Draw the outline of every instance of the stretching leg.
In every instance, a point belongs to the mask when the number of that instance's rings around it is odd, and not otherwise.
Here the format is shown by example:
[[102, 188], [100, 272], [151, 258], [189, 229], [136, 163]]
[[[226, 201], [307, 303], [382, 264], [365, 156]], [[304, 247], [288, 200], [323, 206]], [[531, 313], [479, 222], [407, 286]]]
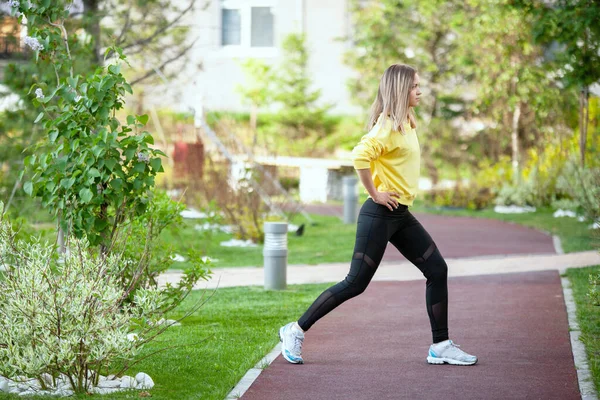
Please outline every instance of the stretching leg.
[[406, 220], [401, 229], [392, 235], [390, 242], [411, 262], [421, 270], [426, 279], [426, 305], [431, 327], [434, 344], [448, 339], [448, 298], [447, 279], [448, 269], [445, 261], [432, 238], [414, 216], [407, 212]]
[[344, 302], [364, 292], [376, 271], [382, 259], [388, 240], [386, 223], [384, 219], [368, 214], [360, 213], [358, 220], [356, 238], [354, 250], [349, 273], [344, 280], [324, 291], [313, 303], [298, 321], [299, 326], [306, 332], [318, 320]]

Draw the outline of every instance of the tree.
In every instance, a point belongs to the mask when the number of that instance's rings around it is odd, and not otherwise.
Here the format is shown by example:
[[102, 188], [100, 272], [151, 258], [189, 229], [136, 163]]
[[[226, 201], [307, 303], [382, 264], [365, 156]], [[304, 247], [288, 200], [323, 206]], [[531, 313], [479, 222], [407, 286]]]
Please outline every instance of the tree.
[[[452, 86], [462, 78], [454, 69], [454, 65], [450, 60], [456, 45], [455, 19], [460, 16], [463, 2], [434, 0], [424, 1], [409, 0], [400, 2], [396, 0], [372, 1], [352, 0], [351, 11], [353, 30], [349, 38], [354, 44], [353, 48], [345, 54], [345, 62], [357, 72], [356, 77], [351, 79], [348, 84], [353, 100], [365, 110], [373, 102], [383, 70], [393, 64], [402, 63], [414, 66], [426, 84], [428, 93], [418, 111], [426, 126], [419, 132], [425, 139], [421, 141], [424, 163], [430, 177], [435, 185], [439, 174], [435, 159], [460, 161], [462, 151], [456, 152], [448, 149], [458, 150], [457, 146], [448, 146], [448, 141], [457, 142], [456, 133], [448, 124], [443, 109], [450, 103], [456, 104], [460, 99], [453, 92]], [[439, 130], [444, 129], [444, 136]]]
[[[103, 49], [113, 46], [121, 48], [132, 64], [136, 66], [138, 74], [130, 79], [132, 86], [144, 81], [155, 75], [157, 70], [169, 75], [166, 68], [175, 64], [182, 59], [198, 39], [189, 37], [189, 28], [185, 24], [185, 18], [200, 5], [200, 0], [188, 0], [184, 2], [169, 0], [150, 0], [146, 1], [132, 0], [125, 2], [117, 0], [83, 0], [83, 27], [91, 36], [93, 48], [93, 59], [97, 65], [102, 62]], [[170, 74], [176, 73], [180, 68], [173, 67]], [[112, 52], [108, 52], [108, 57], [112, 56]], [[207, 0], [203, 7], [209, 4]]]
[[409, 31], [412, 26], [410, 22], [406, 23], [408, 17], [412, 11], [406, 3], [393, 0], [371, 1], [350, 0], [350, 8], [353, 30], [349, 38], [353, 44], [352, 49], [345, 54], [344, 62], [356, 71], [357, 77], [348, 82], [351, 96], [354, 102], [366, 109], [370, 106], [375, 97], [380, 78], [384, 69], [395, 63], [408, 63], [412, 60], [404, 53], [411, 39]]
[[525, 10], [533, 18], [533, 33], [538, 42], [548, 45], [558, 44], [558, 50], [552, 53], [559, 65], [558, 73], [564, 77], [564, 81], [568, 87], [577, 87], [579, 91], [579, 129], [580, 137], [579, 141], [581, 165], [585, 166], [585, 157], [587, 145], [587, 134], [589, 118], [589, 87], [600, 80], [600, 19], [600, 3], [592, 0], [558, 0], [551, 2], [536, 0], [514, 0], [515, 4]]
[[259, 108], [271, 103], [273, 99], [273, 81], [274, 75], [271, 67], [261, 60], [255, 59], [247, 59], [241, 65], [243, 71], [246, 77], [244, 85], [238, 85], [237, 90], [245, 101], [251, 104], [250, 126], [254, 134], [253, 143], [254, 147], [257, 143], [257, 116]]
[[[55, 2], [43, 1], [42, 7], [53, 6], [68, 11], [63, 24], [69, 34], [67, 41], [73, 61], [69, 67], [73, 69], [73, 76], [93, 71], [104, 63], [104, 49], [114, 46], [123, 48], [133, 66], [127, 73], [132, 75], [130, 86], [149, 82], [157, 71], [169, 76], [177, 71], [176, 64], [182, 61], [195, 41], [189, 37], [189, 29], [184, 23], [186, 16], [201, 4], [199, 0], [190, 0], [182, 3], [169, 0], [133, 1], [124, 2], [115, 0], [83, 0], [83, 9], [76, 10], [71, 0], [62, 0]], [[37, 61], [30, 58], [27, 62], [9, 65], [6, 69], [4, 82], [11, 92], [21, 97], [23, 108], [7, 112], [0, 127], [0, 139], [3, 149], [7, 149], [5, 161], [9, 171], [3, 180], [7, 192], [12, 193], [20, 185], [16, 175], [22, 168], [23, 159], [32, 153], [23, 150], [28, 146], [37, 143], [42, 139], [41, 132], [33, 128], [33, 122], [39, 112], [29, 100], [29, 90], [32, 85], [46, 83], [56, 79], [56, 75], [65, 72], [56, 69], [49, 52], [44, 52]], [[106, 57], [111, 60], [115, 54], [109, 49]]]
[[470, 2], [470, 6], [467, 10], [468, 30], [461, 37], [461, 50], [462, 57], [458, 59], [467, 73], [471, 74], [477, 84], [478, 95], [474, 105], [477, 112], [489, 113], [497, 123], [497, 131], [502, 135], [509, 131], [514, 180], [519, 178], [519, 166], [522, 150], [521, 139], [531, 134], [528, 130], [537, 130], [537, 125], [524, 126], [522, 116], [527, 112], [542, 113], [552, 107], [553, 99], [559, 98], [558, 88], [548, 71], [548, 66], [543, 61], [543, 49], [533, 43], [531, 32], [521, 27], [531, 24], [531, 17], [504, 2], [482, 0]]
[[284, 39], [282, 45], [283, 57], [280, 68], [276, 72], [273, 99], [282, 106], [276, 117], [277, 121], [288, 133], [290, 139], [302, 139], [307, 137], [310, 132], [320, 132], [319, 137], [324, 133], [326, 125], [324, 119], [325, 113], [333, 106], [329, 104], [321, 106], [317, 104], [322, 92], [318, 89], [312, 89], [312, 83], [309, 76], [308, 63], [308, 53], [304, 35], [296, 34], [290, 34]]
[[[424, 126], [419, 129], [424, 163], [429, 175], [435, 183], [441, 162], [456, 167], [466, 161], [473, 165], [479, 163], [481, 154], [496, 160], [505, 153], [511, 154], [516, 168], [525, 146], [536, 146], [544, 132], [551, 131], [552, 124], [565, 118], [560, 109], [557, 83], [549, 73], [548, 66], [542, 58], [543, 48], [534, 44], [530, 31], [524, 28], [530, 21], [507, 1], [473, 0], [466, 1], [410, 0], [357, 1], [351, 1], [353, 31], [349, 38], [355, 45], [346, 55], [345, 62], [358, 73], [349, 83], [354, 100], [365, 108], [372, 102], [383, 70], [393, 63], [406, 63], [417, 68], [424, 84], [424, 102], [417, 111]], [[479, 125], [478, 130], [465, 129], [465, 123], [476, 120]]]

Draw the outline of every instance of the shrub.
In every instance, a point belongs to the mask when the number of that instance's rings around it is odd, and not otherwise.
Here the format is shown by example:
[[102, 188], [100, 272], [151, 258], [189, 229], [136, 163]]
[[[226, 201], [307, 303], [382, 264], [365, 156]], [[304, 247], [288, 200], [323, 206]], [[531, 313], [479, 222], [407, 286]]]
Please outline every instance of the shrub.
[[558, 180], [557, 187], [566, 192], [571, 198], [574, 206], [577, 206], [577, 210], [581, 212], [589, 219], [593, 221], [600, 220], [600, 167], [591, 167], [583, 168], [574, 160], [566, 165], [564, 172]]
[[118, 277], [131, 261], [122, 258], [114, 254], [106, 256], [93, 252], [85, 240], [75, 239], [69, 242], [68, 250], [62, 262], [58, 262], [53, 246], [39, 242], [27, 243], [15, 240], [10, 224], [2, 218], [0, 222], [0, 262], [9, 267], [0, 283], [0, 318], [4, 327], [0, 332], [0, 374], [10, 378], [24, 376], [38, 378], [41, 387], [45, 388], [49, 383], [41, 377], [48, 373], [52, 378], [54, 387], [61, 374], [67, 377], [72, 389], [76, 392], [86, 392], [99, 377], [101, 371], [113, 363], [132, 359], [146, 340], [134, 341], [128, 340], [128, 334], [134, 333], [143, 338], [147, 336], [160, 316], [164, 298], [159, 290], [141, 288], [135, 291], [132, 303], [123, 305], [129, 294], [118, 281]]
[[430, 204], [441, 207], [454, 207], [465, 208], [473, 210], [479, 210], [487, 207], [493, 202], [493, 194], [488, 188], [484, 188], [473, 185], [464, 187], [460, 186], [450, 189], [435, 189], [425, 193], [424, 198]]
[[[173, 253], [172, 246], [160, 240], [161, 233], [166, 229], [175, 232], [183, 226], [183, 220], [180, 214], [186, 205], [170, 199], [165, 192], [156, 190], [151, 193], [147, 211], [135, 219], [128, 219], [119, 230], [114, 246], [111, 250], [123, 255], [123, 259], [136, 260], [136, 263], [129, 263], [123, 266], [118, 279], [126, 289], [135, 278], [136, 287], [157, 287], [157, 276], [168, 269], [173, 263], [172, 257]], [[178, 304], [192, 287], [194, 283], [201, 279], [206, 279], [210, 273], [209, 267], [210, 263], [202, 259], [200, 252], [191, 251], [186, 255], [191, 267], [185, 271], [185, 280], [189, 283], [180, 288], [169, 288], [171, 295], [167, 303], [174, 306]]]
[[280, 176], [279, 181], [282, 187], [287, 191], [289, 191], [293, 189], [299, 189], [299, 178], [297, 177], [281, 177]]
[[191, 182], [185, 195], [189, 202], [203, 208], [210, 205], [219, 209], [223, 214], [224, 222], [234, 227], [234, 237], [241, 239], [249, 239], [255, 242], [263, 242], [263, 216], [265, 209], [263, 202], [253, 183], [259, 179], [258, 172], [248, 169], [242, 171], [242, 177], [235, 183], [230, 176], [230, 170], [231, 166], [229, 162], [215, 160], [207, 154], [205, 160], [205, 166], [202, 176], [195, 182]]
[[497, 193], [495, 203], [499, 205], [533, 206], [539, 204], [536, 200], [533, 180], [527, 179], [516, 185], [508, 183], [503, 185]]

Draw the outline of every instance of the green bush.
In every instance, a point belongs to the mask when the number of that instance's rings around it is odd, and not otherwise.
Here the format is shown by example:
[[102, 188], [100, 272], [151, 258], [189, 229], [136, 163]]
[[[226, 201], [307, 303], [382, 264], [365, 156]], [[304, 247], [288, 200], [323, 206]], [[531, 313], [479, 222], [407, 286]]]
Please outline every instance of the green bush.
[[517, 185], [515, 185], [508, 183], [503, 185], [497, 193], [495, 200], [496, 204], [500, 205], [533, 206], [539, 205], [535, 193], [533, 180], [528, 179]]
[[[149, 340], [130, 341], [128, 335], [134, 333], [143, 338], [151, 338], [156, 329], [152, 327], [161, 316], [163, 298], [159, 290], [151, 289], [139, 289], [132, 293], [133, 302], [126, 306], [122, 303], [129, 293], [118, 281], [120, 274], [131, 261], [114, 254], [107, 256], [95, 253], [86, 241], [73, 239], [69, 243], [68, 250], [61, 262], [57, 259], [53, 246], [35, 241], [31, 242], [15, 241], [12, 227], [1, 215], [3, 206], [0, 202], [0, 263], [8, 267], [0, 283], [0, 317], [3, 327], [0, 331], [0, 374], [11, 379], [20, 376], [37, 379], [41, 388], [56, 387], [58, 379], [66, 379], [72, 392], [85, 393], [98, 379], [101, 372], [106, 373], [109, 366], [116, 362], [127, 362], [135, 357], [139, 348]], [[128, 284], [134, 285], [135, 278], [130, 278]]]
[[287, 191], [289, 191], [293, 189], [298, 189], [300, 181], [298, 177], [281, 177], [280, 176], [279, 181], [282, 187]]
[[424, 194], [424, 198], [427, 203], [440, 207], [453, 207], [464, 208], [473, 210], [477, 210], [485, 208], [491, 205], [493, 201], [493, 195], [490, 189], [483, 187], [478, 187], [474, 185], [463, 187], [462, 185], [452, 189], [432, 190]]
[[589, 219], [593, 221], [600, 221], [600, 167], [592, 167], [584, 168], [578, 165], [576, 161], [569, 162], [558, 180], [557, 187], [567, 193], [570, 197], [572, 203], [578, 211], [582, 213]]

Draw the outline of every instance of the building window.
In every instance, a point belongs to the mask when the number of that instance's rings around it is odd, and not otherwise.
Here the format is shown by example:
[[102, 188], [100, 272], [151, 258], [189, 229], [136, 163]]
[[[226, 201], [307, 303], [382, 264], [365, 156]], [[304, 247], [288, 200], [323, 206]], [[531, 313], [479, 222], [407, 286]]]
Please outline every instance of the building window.
[[222, 9], [222, 45], [241, 45], [241, 23], [240, 10], [230, 9]]
[[271, 7], [251, 7], [251, 39], [250, 43], [251, 47], [272, 47], [274, 44], [273, 30], [274, 20]]
[[221, 44], [223, 47], [230, 46], [237, 46], [241, 48], [273, 48], [275, 43], [274, 35], [274, 0], [222, 0], [221, 17]]

